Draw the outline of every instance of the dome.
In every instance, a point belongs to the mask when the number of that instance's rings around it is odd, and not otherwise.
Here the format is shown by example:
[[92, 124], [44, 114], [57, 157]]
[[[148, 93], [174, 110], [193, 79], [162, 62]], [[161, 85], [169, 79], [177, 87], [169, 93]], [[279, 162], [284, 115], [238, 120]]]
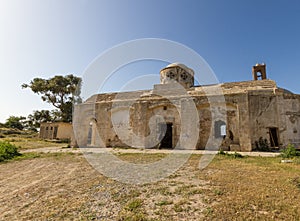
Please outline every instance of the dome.
[[160, 80], [161, 84], [170, 84], [176, 82], [180, 83], [184, 88], [189, 88], [193, 86], [194, 84], [194, 72], [190, 67], [189, 69], [186, 65], [179, 63], [174, 63], [170, 64], [164, 68], [160, 71]]
[[189, 68], [185, 65], [181, 63], [175, 62], [176, 63], [172, 63], [166, 66], [164, 69], [175, 67], [179, 67], [181, 68], [190, 74], [193, 74], [193, 70]]
[[166, 66], [167, 67], [174, 67], [178, 66], [185, 69], [187, 69], [189, 68], [185, 65], [181, 63], [175, 62], [176, 63], [172, 63]]

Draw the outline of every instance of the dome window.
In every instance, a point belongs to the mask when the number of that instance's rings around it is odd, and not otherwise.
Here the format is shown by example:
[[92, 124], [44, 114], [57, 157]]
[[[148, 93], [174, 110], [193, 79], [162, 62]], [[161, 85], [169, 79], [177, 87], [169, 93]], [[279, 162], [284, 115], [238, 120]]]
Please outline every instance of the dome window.
[[166, 74], [167, 78], [174, 79], [175, 78], [175, 74], [171, 71]]
[[187, 81], [188, 76], [185, 72], [180, 75], [181, 79], [185, 81], [186, 79]]

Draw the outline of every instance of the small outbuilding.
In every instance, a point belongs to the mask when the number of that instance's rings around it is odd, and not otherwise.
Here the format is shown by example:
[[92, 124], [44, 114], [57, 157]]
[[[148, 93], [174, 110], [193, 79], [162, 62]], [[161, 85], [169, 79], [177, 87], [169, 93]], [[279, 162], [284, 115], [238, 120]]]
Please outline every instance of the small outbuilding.
[[41, 123], [40, 128], [39, 137], [43, 139], [48, 139], [67, 140], [71, 140], [73, 133], [72, 123], [60, 122], [44, 122], [46, 123]]

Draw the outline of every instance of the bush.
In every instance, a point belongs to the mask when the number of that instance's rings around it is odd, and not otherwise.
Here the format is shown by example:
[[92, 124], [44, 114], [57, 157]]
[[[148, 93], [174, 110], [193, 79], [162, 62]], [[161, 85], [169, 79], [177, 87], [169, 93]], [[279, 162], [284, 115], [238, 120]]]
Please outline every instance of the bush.
[[270, 147], [268, 142], [267, 139], [263, 139], [261, 136], [258, 141], [255, 141], [255, 143], [256, 149], [254, 150], [261, 151], [270, 151]]
[[232, 154], [233, 159], [234, 158], [243, 158], [244, 156], [239, 153], [235, 152]]
[[227, 157], [236, 158], [243, 158], [244, 156], [239, 153], [235, 152], [233, 153], [229, 153], [222, 151], [224, 150], [219, 150], [218, 153], [218, 155], [229, 156]]
[[300, 155], [299, 154], [297, 150], [295, 148], [293, 144], [289, 144], [282, 150], [281, 151], [281, 157], [284, 158], [291, 158], [295, 157]]
[[223, 151], [225, 150], [220, 149], [218, 152], [218, 155], [225, 155], [227, 154]]
[[10, 130], [6, 130], [2, 132], [2, 134], [7, 135], [17, 135], [21, 134], [21, 131], [14, 129], [8, 129]]
[[18, 152], [18, 148], [14, 145], [8, 142], [2, 141], [0, 141], [0, 162], [1, 162], [5, 160], [11, 159], [17, 156], [18, 156], [22, 155]]

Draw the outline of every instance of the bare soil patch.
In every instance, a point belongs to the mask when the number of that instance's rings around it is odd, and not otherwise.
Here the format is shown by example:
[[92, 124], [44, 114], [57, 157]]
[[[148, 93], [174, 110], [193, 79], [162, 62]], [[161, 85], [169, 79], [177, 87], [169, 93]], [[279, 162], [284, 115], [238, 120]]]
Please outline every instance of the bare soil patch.
[[[140, 185], [123, 184], [103, 176], [90, 165], [80, 153], [43, 153], [38, 158], [0, 163], [0, 220], [275, 220], [299, 220], [300, 210], [300, 164], [280, 164], [280, 158], [273, 158], [251, 157], [236, 159], [225, 156], [216, 156], [212, 163], [202, 171], [197, 168], [201, 155], [193, 155], [187, 163], [178, 171], [165, 179], [155, 183]], [[117, 157], [136, 163], [152, 162], [163, 157], [162, 153], [157, 154], [119, 153]]]

